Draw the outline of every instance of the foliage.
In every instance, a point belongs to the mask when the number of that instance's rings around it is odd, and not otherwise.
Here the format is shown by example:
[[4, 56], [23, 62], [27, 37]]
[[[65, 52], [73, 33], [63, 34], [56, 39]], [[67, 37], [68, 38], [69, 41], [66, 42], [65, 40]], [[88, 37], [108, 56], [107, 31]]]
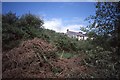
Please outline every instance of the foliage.
[[17, 14], [10, 12], [6, 13], [8, 14], [3, 14], [2, 17], [2, 35], [3, 45], [2, 43], [3, 50], [8, 50], [12, 48], [13, 48], [18, 45], [18, 44], [21, 40], [33, 38], [38, 36], [39, 35], [38, 32], [39, 32], [41, 27], [42, 27], [43, 21], [35, 16], [36, 15], [29, 14], [29, 15], [27, 14], [19, 18], [19, 17], [15, 15]]
[[80, 30], [84, 32], [88, 32], [89, 30], [88, 29], [84, 27], [80, 27]]
[[[101, 72], [102, 74], [100, 75], [104, 77], [108, 77], [111, 78], [109, 77], [118, 78], [119, 74], [118, 69], [119, 71], [118, 65], [115, 64], [119, 63], [115, 61], [117, 61], [117, 57], [116, 59], [113, 57], [116, 57], [115, 53], [114, 55], [113, 52], [109, 51], [107, 51], [103, 48], [99, 46], [95, 47], [97, 48], [87, 51], [86, 52], [87, 57], [82, 61], [86, 63], [84, 64], [90, 67], [94, 67], [98, 69], [98, 71], [95, 71], [97, 72], [93, 74], [95, 78], [97, 74]], [[99, 71], [100, 70], [102, 71]]]
[[67, 37], [67, 35], [62, 33], [57, 33], [54, 31], [48, 29], [44, 29], [42, 25], [44, 23], [43, 20], [37, 17], [36, 16], [29, 13], [29, 14], [22, 15], [21, 17], [16, 16], [16, 14], [11, 12], [7, 12], [9, 13], [3, 15], [2, 19], [3, 27], [2, 35], [3, 39], [2, 38], [3, 42], [3, 50], [8, 50], [12, 48], [13, 48], [19, 44], [22, 40], [31, 39], [35, 37], [42, 38], [44, 40], [48, 41], [48, 42], [53, 44], [54, 45], [58, 48], [58, 50], [71, 51], [76, 51], [74, 52], [81, 51], [85, 51], [86, 49], [90, 49], [92, 48], [90, 44], [90, 46], [88, 46], [89, 42], [85, 41], [79, 41], [75, 39], [70, 39], [72, 38]]
[[[32, 39], [36, 37], [40, 38], [50, 43], [56, 47], [58, 49], [56, 53], [57, 53], [57, 55], [63, 58], [69, 58], [73, 57], [81, 52], [82, 52], [87, 55], [86, 59], [83, 62], [89, 66], [96, 67], [99, 69], [101, 69], [106, 76], [103, 77], [117, 77], [119, 76], [119, 72], [116, 70], [120, 70], [119, 65], [120, 62], [119, 57], [114, 54], [116, 50], [116, 46], [115, 48], [112, 47], [111, 49], [111, 45], [108, 43], [112, 43], [115, 41], [113, 41], [117, 32], [115, 31], [118, 27], [114, 26], [115, 30], [112, 29], [115, 33], [110, 32], [111, 36], [108, 36], [108, 32], [111, 30], [106, 26], [106, 28], [101, 28], [100, 25], [107, 25], [104, 21], [103, 19], [105, 19], [107, 18], [104, 15], [105, 18], [100, 14], [103, 14], [102, 12], [101, 6], [109, 5], [115, 5], [112, 3], [98, 3], [97, 6], [98, 10], [100, 10], [101, 11], [99, 15], [98, 11], [97, 17], [94, 18], [95, 22], [99, 25], [99, 29], [104, 31], [105, 29], [104, 35], [100, 35], [94, 31], [87, 31], [90, 38], [94, 37], [94, 39], [93, 40], [89, 39], [85, 41], [81, 40], [81, 41], [78, 40], [73, 38], [69, 38], [66, 34], [62, 33], [56, 33], [55, 31], [47, 29], [44, 29], [42, 25], [44, 24], [43, 20], [29, 13], [29, 14], [22, 15], [21, 17], [16, 16], [16, 14], [11, 12], [10, 12], [6, 14], [2, 15], [2, 28], [2, 43], [3, 51], [5, 50], [9, 50], [15, 47], [22, 41], [28, 39]], [[54, 73], [58, 73], [62, 71], [58, 68], [56, 68], [52, 70]], [[103, 20], [102, 24], [99, 24], [99, 21], [101, 21]], [[49, 55], [45, 57], [48, 57], [53, 55], [52, 53]], [[114, 21], [111, 23], [115, 25]], [[105, 6], [105, 11], [107, 10]], [[95, 23], [91, 26], [93, 27]], [[106, 15], [108, 16], [107, 12]], [[93, 76], [96, 77], [96, 75]], [[96, 74], [98, 73], [93, 73]], [[85, 30], [84, 28], [83, 30]], [[102, 32], [101, 34], [103, 34]], [[98, 72], [100, 72], [99, 70]], [[116, 6], [116, 3], [115, 4]]]
[[84, 51], [85, 53], [86, 50], [90, 50], [94, 48], [96, 46], [94, 46], [92, 41], [91, 40], [85, 41], [78, 41], [78, 40], [67, 37], [67, 35], [66, 34], [58, 33], [57, 33], [54, 31], [46, 29], [42, 29], [41, 32], [40, 34], [39, 32], [39, 38], [41, 38], [49, 42], [50, 43], [51, 43], [57, 47], [58, 49], [58, 51], [63, 51], [72, 52], [76, 52], [76, 53], [80, 51]]
[[18, 19], [18, 18], [14, 12], [13, 14], [10, 10], [10, 12], [6, 13], [8, 14], [2, 15], [2, 23], [6, 23], [10, 25], [12, 25], [16, 23]]
[[18, 25], [22, 27], [23, 26], [24, 28], [24, 26], [28, 27], [33, 26], [36, 28], [38, 28], [42, 27], [43, 23], [44, 24], [43, 20], [38, 17], [34, 15], [29, 13], [29, 14], [22, 15], [19, 20], [20, 24]]
[[89, 31], [87, 34], [89, 38], [94, 38], [96, 35], [97, 34], [93, 31]]
[[[120, 53], [118, 52], [117, 51], [118, 51], [118, 47], [120, 44], [119, 45], [120, 41], [120, 35], [119, 37], [120, 31], [119, 33], [120, 29], [120, 26], [119, 28], [120, 24], [120, 10], [119, 5], [120, 7], [120, 2], [114, 2], [116, 3], [110, 2], [100, 2], [96, 3], [96, 14], [95, 16], [91, 16], [87, 19], [89, 20], [93, 20], [94, 21], [92, 27], [94, 27], [96, 30], [96, 32], [98, 36], [95, 37], [99, 37], [102, 36], [102, 39], [107, 41], [105, 42], [104, 43], [105, 46], [107, 42], [109, 45], [110, 43], [109, 47], [111, 47], [116, 48], [116, 53]], [[100, 41], [99, 38], [98, 40]], [[97, 41], [97, 38], [96, 39]]]
[[[120, 29], [120, 23], [119, 25], [120, 19], [120, 7], [119, 9], [120, 5], [120, 2], [114, 2], [116, 3], [110, 2], [100, 2], [96, 3], [96, 15], [88, 17], [88, 20], [93, 21], [93, 22], [90, 27], [95, 29], [96, 34], [95, 34], [94, 38], [93, 43], [94, 41], [94, 46], [97, 46], [96, 47], [95, 49], [95, 47], [94, 48], [90, 50], [86, 50], [86, 53], [88, 57], [87, 58], [85, 63], [89, 65], [90, 66], [100, 68], [101, 71], [97, 71], [102, 73], [105, 74], [103, 77], [114, 77], [118, 78], [119, 74], [118, 70], [119, 70], [118, 66], [120, 59], [119, 61], [119, 56], [116, 54], [119, 54], [120, 52], [118, 49], [120, 41], [120, 36], [119, 38], [120, 31], [119, 33]], [[94, 34], [89, 33], [91, 34], [89, 35], [94, 35]], [[98, 74], [96, 73], [95, 73], [96, 75]]]
[[67, 52], [61, 51], [60, 51], [55, 54], [57, 54], [59, 58], [68, 58], [68, 59], [73, 57], [77, 55], [78, 54], [68, 52], [70, 53]]

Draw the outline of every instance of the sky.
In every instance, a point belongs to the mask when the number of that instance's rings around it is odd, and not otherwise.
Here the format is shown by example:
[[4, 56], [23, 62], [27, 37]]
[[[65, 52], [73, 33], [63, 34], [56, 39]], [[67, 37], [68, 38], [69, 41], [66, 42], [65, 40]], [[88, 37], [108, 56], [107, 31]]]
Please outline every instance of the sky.
[[40, 17], [44, 20], [44, 25], [43, 25], [46, 29], [50, 29], [55, 31], [58, 32], [63, 32], [65, 33], [67, 29], [71, 30], [72, 31], [76, 31], [76, 32], [80, 31], [80, 27], [85, 27], [89, 24], [86, 20], [85, 22], [85, 18], [89, 17], [91, 15], [95, 15], [95, 2], [2, 2], [2, 13], [5, 14], [10, 11], [14, 12], [18, 16], [20, 16], [26, 13], [30, 13], [29, 12], [36, 15]]

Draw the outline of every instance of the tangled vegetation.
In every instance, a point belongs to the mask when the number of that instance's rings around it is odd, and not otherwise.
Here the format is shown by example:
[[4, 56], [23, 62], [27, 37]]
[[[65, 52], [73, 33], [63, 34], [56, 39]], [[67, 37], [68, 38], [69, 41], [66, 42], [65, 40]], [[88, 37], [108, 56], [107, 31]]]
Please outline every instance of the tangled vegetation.
[[[99, 77], [106, 78], [119, 78], [120, 74], [120, 67], [119, 69], [120, 63], [120, 59], [118, 55], [119, 54], [119, 50], [117, 53], [118, 47], [115, 43], [119, 43], [120, 41], [116, 42], [117, 39], [120, 39], [116, 37], [118, 35], [116, 31], [117, 28], [118, 30], [118, 27], [115, 27], [115, 31], [114, 29], [113, 32], [109, 32], [109, 30], [107, 30], [107, 32], [103, 32], [105, 33], [99, 35], [99, 33], [93, 34], [88, 33], [91, 36], [95, 35], [93, 40], [89, 39], [85, 41], [79, 41], [76, 39], [70, 38], [66, 36], [68, 35], [61, 33], [57, 33], [54, 31], [47, 29], [45, 29], [43, 25], [44, 23], [44, 21], [40, 18], [34, 15], [29, 13], [29, 14], [22, 15], [21, 17], [16, 16], [16, 14], [11, 12], [8, 13], [2, 15], [2, 43], [3, 53], [7, 52], [16, 47], [18, 47], [21, 42], [27, 40], [36, 38], [36, 37], [48, 42], [49, 43], [53, 45], [57, 48], [56, 55], [61, 58], [65, 58], [69, 59], [76, 56], [80, 56], [81, 52], [82, 53], [87, 56], [81, 60], [83, 61], [78, 64], [82, 65], [87, 65], [85, 66], [96, 68], [96, 71], [95, 71], [87, 76], [87, 78], [101, 78]], [[80, 77], [84, 76], [86, 79], [85, 75], [86, 76], [85, 74], [77, 74], [73, 73], [75, 74], [71, 74], [71, 76]], [[59, 73], [60, 70], [61, 72], [61, 69], [57, 70], [56, 68], [51, 70], [55, 73]], [[97, 17], [95, 17], [96, 22], [99, 22], [99, 16], [101, 16], [100, 14], [97, 14]], [[101, 10], [102, 13], [101, 7], [102, 5], [98, 4], [97, 3], [98, 11]], [[107, 33], [108, 31], [110, 35], [111, 34], [112, 37], [108, 36], [108, 33]], [[108, 28], [109, 29], [108, 26], [107, 28], [103, 28], [103, 30]], [[118, 23], [117, 22], [117, 26], [120, 26]], [[98, 26], [102, 25], [104, 24], [101, 24]], [[114, 42], [113, 40], [114, 38], [115, 40]], [[95, 24], [94, 22], [93, 26]], [[102, 28], [100, 27], [99, 27], [100, 29]], [[106, 5], [105, 3], [104, 6]], [[101, 18], [102, 21], [102, 16]], [[114, 24], [113, 22], [112, 24]], [[112, 3], [111, 4], [112, 6]]]

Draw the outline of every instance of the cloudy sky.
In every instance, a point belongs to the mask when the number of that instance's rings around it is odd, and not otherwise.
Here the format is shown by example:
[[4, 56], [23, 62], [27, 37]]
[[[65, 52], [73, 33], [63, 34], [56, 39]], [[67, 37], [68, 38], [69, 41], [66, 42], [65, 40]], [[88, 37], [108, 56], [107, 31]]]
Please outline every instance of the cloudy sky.
[[17, 16], [21, 16], [21, 15], [29, 12], [38, 16], [42, 17], [44, 21], [44, 24], [45, 28], [49, 29], [54, 30], [57, 32], [63, 32], [65, 33], [67, 29], [74, 31], [80, 31], [80, 27], [86, 27], [88, 24], [88, 22], [83, 20], [86, 20], [84, 19], [90, 16], [88, 15], [94, 15], [95, 13], [95, 2], [3, 2], [2, 5], [2, 13], [4, 14], [10, 11], [15, 12]]

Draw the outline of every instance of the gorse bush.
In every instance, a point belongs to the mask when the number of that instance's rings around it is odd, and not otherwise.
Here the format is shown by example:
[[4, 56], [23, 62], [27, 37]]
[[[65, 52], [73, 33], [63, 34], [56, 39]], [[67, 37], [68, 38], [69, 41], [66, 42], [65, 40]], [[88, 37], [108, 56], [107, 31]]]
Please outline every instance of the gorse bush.
[[44, 24], [43, 20], [38, 17], [35, 15], [29, 13], [29, 14], [22, 15], [19, 20], [19, 24], [20, 22], [19, 26], [28, 26], [26, 27], [35, 26], [33, 27], [38, 28], [42, 27], [43, 23]]
[[79, 45], [77, 44], [79, 44], [77, 40], [76, 39], [72, 39], [68, 37], [65, 35], [63, 36], [62, 34], [61, 36], [57, 38], [55, 42], [57, 47], [58, 47], [59, 50], [70, 51], [78, 51], [79, 49]]
[[[38, 33], [40, 28], [42, 28], [43, 20], [39, 18], [34, 15], [30, 14], [26, 14], [20, 17], [16, 16], [16, 14], [11, 12], [6, 13], [8, 14], [3, 14], [2, 17], [2, 35], [3, 39], [2, 37], [3, 42], [2, 44], [3, 50], [8, 50], [14, 47], [16, 47], [11, 45], [16, 45], [16, 46], [19, 44], [16, 44], [22, 40], [27, 39], [28, 39], [36, 37], [38, 37], [39, 34]], [[13, 42], [15, 43], [12, 43]]]
[[[118, 69], [119, 71], [118, 65], [119, 61], [117, 56], [116, 58], [116, 56], [113, 52], [105, 50], [104, 48], [100, 46], [96, 46], [95, 48], [90, 50], [86, 50], [85, 54], [88, 56], [84, 59], [83, 63], [84, 61], [86, 65], [90, 67], [94, 67], [97, 68], [96, 73], [93, 74], [95, 78], [97, 75], [98, 75], [102, 77], [103, 75], [103, 77], [107, 77], [111, 78], [109, 77], [115, 78], [116, 76], [116, 79], [119, 75]], [[103, 74], [98, 74], [101, 73]]]

